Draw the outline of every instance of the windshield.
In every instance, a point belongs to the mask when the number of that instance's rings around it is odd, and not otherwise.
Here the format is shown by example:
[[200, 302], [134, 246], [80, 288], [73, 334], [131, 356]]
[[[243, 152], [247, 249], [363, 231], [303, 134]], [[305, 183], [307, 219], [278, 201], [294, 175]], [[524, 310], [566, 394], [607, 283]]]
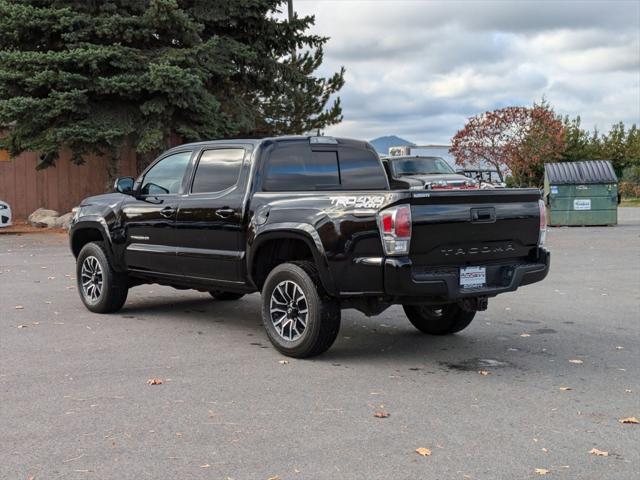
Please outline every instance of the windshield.
[[453, 169], [449, 166], [447, 162], [441, 158], [437, 157], [418, 157], [413, 158], [393, 160], [393, 167], [396, 175], [400, 176], [405, 175], [413, 175], [450, 174], [455, 173]]

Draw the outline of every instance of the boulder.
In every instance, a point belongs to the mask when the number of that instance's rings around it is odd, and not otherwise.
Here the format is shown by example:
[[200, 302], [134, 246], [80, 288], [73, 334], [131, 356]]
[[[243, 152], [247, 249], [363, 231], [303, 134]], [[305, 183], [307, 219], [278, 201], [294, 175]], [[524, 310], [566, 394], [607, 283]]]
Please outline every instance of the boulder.
[[54, 227], [56, 226], [57, 218], [60, 216], [59, 212], [42, 208], [41, 207], [28, 216], [28, 223], [33, 226], [43, 228]]
[[70, 226], [74, 216], [73, 212], [69, 212], [56, 218], [55, 221], [55, 226], [61, 228], [67, 229], [68, 230]]

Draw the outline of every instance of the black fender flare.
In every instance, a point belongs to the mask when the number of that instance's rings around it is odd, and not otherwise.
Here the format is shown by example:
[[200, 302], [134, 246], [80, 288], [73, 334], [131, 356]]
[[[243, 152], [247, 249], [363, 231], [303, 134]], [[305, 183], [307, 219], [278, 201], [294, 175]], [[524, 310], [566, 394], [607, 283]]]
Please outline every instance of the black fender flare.
[[257, 228], [253, 240], [247, 249], [247, 272], [252, 283], [255, 284], [252, 272], [252, 268], [254, 260], [254, 254], [259, 250], [260, 246], [268, 241], [287, 238], [298, 239], [306, 243], [312, 253], [323, 286], [327, 293], [334, 295], [336, 294], [336, 289], [334, 281], [330, 271], [325, 251], [319, 235], [312, 225], [304, 223], [283, 222], [264, 225]]
[[107, 251], [107, 255], [113, 267], [117, 270], [123, 271], [123, 266], [118, 262], [113, 250], [113, 245], [111, 236], [108, 225], [105, 219], [98, 215], [88, 215], [83, 217], [72, 225], [69, 231], [69, 244], [71, 249], [75, 256], [73, 248], [74, 239], [78, 233], [87, 230], [97, 230], [101, 235], [103, 240], [104, 246]]

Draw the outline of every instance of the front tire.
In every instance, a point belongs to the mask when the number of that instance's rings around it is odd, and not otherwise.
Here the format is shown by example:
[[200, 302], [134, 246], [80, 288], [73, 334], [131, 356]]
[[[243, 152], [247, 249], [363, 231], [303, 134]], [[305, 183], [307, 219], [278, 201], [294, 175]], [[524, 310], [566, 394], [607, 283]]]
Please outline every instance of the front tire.
[[220, 290], [213, 290], [208, 293], [217, 300], [226, 301], [238, 300], [244, 296], [244, 294]]
[[262, 313], [263, 321], [268, 337], [276, 349], [285, 355], [298, 358], [306, 358], [321, 354], [330, 348], [337, 336], [340, 328], [341, 314], [338, 302], [327, 295], [321, 283], [315, 264], [307, 261], [280, 264], [271, 271], [265, 282], [262, 293]]
[[110, 313], [120, 310], [125, 303], [128, 293], [128, 279], [126, 274], [115, 271], [109, 262], [105, 251], [103, 242], [92, 242], [85, 245], [81, 250], [77, 258], [76, 267], [76, 275], [78, 290], [82, 300], [87, 309], [95, 313]]
[[469, 325], [475, 316], [475, 312], [471, 312], [463, 310], [456, 304], [451, 304], [447, 305], [434, 306], [426, 305], [403, 305], [404, 310], [410, 322], [419, 330], [424, 333], [432, 335], [446, 335], [455, 333], [461, 331]]

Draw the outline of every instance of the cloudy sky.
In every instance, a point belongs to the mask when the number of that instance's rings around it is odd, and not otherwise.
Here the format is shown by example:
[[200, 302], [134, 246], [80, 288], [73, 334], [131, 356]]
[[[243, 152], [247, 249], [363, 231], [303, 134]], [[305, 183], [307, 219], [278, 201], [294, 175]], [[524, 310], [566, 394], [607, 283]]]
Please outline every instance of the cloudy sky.
[[510, 105], [529, 105], [545, 96], [560, 114], [581, 115], [584, 127], [606, 129], [614, 122], [640, 123], [640, 1], [510, 1], [294, 0], [294, 8], [300, 14], [316, 15], [315, 33], [332, 37], [326, 47], [322, 72], [326, 74], [346, 66], [346, 84], [340, 94], [343, 104], [344, 122], [327, 129], [327, 134], [370, 139], [382, 135], [394, 134], [418, 143], [446, 143], [471, 114]]

